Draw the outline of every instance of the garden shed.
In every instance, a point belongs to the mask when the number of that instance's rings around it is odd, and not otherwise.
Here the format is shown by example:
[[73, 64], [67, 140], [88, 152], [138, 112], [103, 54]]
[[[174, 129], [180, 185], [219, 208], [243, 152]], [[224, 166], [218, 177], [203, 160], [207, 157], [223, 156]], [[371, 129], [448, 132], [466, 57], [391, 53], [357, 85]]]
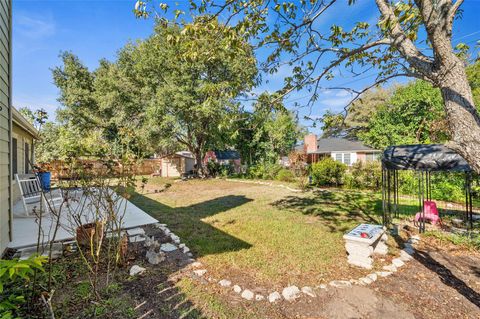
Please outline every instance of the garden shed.
[[194, 172], [195, 166], [195, 159], [192, 153], [187, 151], [183, 151], [162, 157], [161, 172], [161, 177], [180, 177]]

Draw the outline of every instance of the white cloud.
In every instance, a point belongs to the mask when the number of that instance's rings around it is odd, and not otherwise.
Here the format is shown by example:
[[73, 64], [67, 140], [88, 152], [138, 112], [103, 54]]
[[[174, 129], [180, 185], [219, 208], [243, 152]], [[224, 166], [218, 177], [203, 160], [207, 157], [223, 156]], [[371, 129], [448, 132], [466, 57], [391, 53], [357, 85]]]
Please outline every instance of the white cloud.
[[14, 17], [14, 23], [15, 31], [19, 34], [25, 37], [36, 40], [52, 36], [56, 33], [56, 26], [54, 21], [52, 17], [50, 16], [37, 17], [22, 13], [17, 13]]

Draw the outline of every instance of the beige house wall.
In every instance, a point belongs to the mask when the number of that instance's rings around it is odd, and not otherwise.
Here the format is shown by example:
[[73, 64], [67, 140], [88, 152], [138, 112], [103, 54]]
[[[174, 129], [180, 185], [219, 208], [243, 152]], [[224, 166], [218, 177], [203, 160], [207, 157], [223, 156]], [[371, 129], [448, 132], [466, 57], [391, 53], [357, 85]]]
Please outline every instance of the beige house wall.
[[0, 0], [0, 256], [11, 239], [11, 199], [10, 192], [11, 184], [10, 161], [11, 154], [10, 151], [11, 123], [12, 116], [11, 113], [11, 0]]
[[[19, 126], [13, 122], [12, 138], [15, 138], [17, 141], [17, 174], [26, 174], [32, 171], [31, 163], [35, 162], [34, 161], [33, 150], [34, 140], [33, 136], [25, 130]], [[20, 199], [20, 191], [16, 181], [14, 175], [12, 175], [12, 202], [14, 203]], [[30, 164], [25, 165], [27, 162], [25, 154], [25, 144], [28, 144], [29, 152], [29, 160]]]

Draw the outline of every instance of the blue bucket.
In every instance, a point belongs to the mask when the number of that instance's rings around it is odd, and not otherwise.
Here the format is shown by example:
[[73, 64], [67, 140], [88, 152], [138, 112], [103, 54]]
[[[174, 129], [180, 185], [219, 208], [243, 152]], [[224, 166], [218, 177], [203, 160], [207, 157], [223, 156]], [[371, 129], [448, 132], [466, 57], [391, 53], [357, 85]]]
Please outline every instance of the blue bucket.
[[51, 187], [51, 172], [40, 172], [38, 173], [37, 173], [41, 186], [44, 191], [50, 191]]

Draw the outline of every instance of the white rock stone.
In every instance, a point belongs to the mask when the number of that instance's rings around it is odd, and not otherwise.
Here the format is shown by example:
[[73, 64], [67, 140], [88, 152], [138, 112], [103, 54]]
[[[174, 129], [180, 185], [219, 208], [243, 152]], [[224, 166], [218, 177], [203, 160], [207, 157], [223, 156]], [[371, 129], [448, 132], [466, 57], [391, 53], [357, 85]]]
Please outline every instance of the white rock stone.
[[303, 293], [311, 297], [316, 297], [316, 295], [313, 289], [314, 288], [308, 287], [310, 286], [306, 286], [301, 288], [302, 293]]
[[193, 273], [197, 276], [201, 277], [207, 273], [207, 270], [205, 269], [201, 269], [197, 270], [194, 270]]
[[299, 297], [300, 295], [300, 291], [298, 287], [296, 286], [290, 286], [283, 289], [282, 294], [283, 298], [288, 301], [292, 301]]
[[247, 300], [249, 300], [249, 301], [254, 299], [255, 295], [253, 292], [247, 289], [246, 289], [241, 293], [241, 297]]
[[199, 268], [203, 266], [204, 265], [200, 262], [196, 261], [197, 262], [193, 262], [191, 265], [191, 267], [195, 268]]
[[241, 293], [242, 290], [240, 286], [238, 285], [234, 285], [233, 288], [234, 292], [239, 293]]
[[145, 235], [145, 230], [142, 228], [132, 228], [134, 229], [130, 229], [126, 231], [128, 235], [128, 236]]
[[220, 286], [225, 287], [230, 287], [231, 285], [231, 281], [224, 279], [220, 281], [219, 282]]
[[396, 267], [398, 268], [403, 266], [404, 264], [404, 263], [400, 258], [396, 258], [392, 260], [392, 264]]
[[351, 287], [351, 283], [349, 281], [341, 280], [334, 280], [329, 283], [329, 285], [338, 288], [342, 288]]
[[381, 277], [387, 277], [393, 274], [393, 272], [387, 271], [380, 271], [375, 273], [377, 274], [377, 275]]
[[413, 258], [410, 254], [403, 250], [400, 251], [400, 257], [398, 258], [404, 262], [406, 262], [412, 260]]
[[258, 301], [263, 301], [265, 298], [263, 295], [257, 294], [255, 296], [255, 300]]
[[192, 256], [193, 258], [193, 254], [190, 252], [189, 251], [186, 255], [191, 258]]
[[187, 247], [183, 247], [183, 253], [186, 254], [190, 252], [190, 249]]
[[129, 242], [134, 243], [138, 242], [142, 242], [146, 240], [145, 236], [143, 235], [137, 235], [129, 237]]
[[397, 271], [397, 267], [395, 265], [391, 264], [390, 265], [384, 266], [383, 265], [383, 269], [389, 272], [395, 272]]
[[141, 267], [137, 265], [133, 265], [130, 269], [129, 274], [131, 275], [129, 276], [134, 276], [138, 274], [142, 274], [145, 270], [146, 272], [146, 268]]
[[182, 243], [177, 246], [181, 249], [182, 249], [187, 246], [183, 243]]
[[366, 276], [366, 277], [372, 280], [373, 282], [377, 280], [378, 277], [376, 273], [372, 273]]
[[281, 293], [279, 293], [275, 291], [275, 292], [270, 293], [268, 296], [268, 301], [271, 303], [273, 303], [282, 299], [281, 295], [279, 294]]
[[368, 277], [363, 277], [359, 279], [359, 281], [361, 284], [368, 285], [372, 283], [373, 281]]
[[155, 250], [151, 249], [147, 251], [146, 256], [147, 259], [150, 264], [156, 265], [165, 260], [165, 256], [163, 252], [156, 252]]
[[160, 249], [165, 252], [171, 252], [177, 250], [178, 248], [174, 245], [170, 243], [166, 243], [161, 245]]
[[318, 288], [323, 289], [327, 289], [327, 285], [325, 284], [320, 284], [318, 287]]

